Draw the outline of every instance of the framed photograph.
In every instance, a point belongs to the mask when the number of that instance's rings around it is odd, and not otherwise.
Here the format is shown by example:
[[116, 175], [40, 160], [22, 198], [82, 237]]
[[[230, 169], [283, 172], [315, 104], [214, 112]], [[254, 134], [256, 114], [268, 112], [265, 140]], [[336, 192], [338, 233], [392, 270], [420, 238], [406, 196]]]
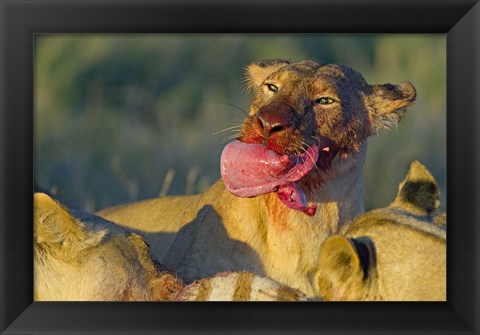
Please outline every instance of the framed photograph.
[[[479, 160], [479, 43], [480, 7], [476, 1], [405, 3], [399, 1], [334, 3], [326, 1], [272, 3], [268, 0], [252, 3], [231, 2], [101, 1], [27, 2], [1, 1], [1, 94], [0, 151], [1, 323], [1, 333], [257, 333], [479, 333], [479, 264]], [[365, 167], [366, 210], [386, 206], [392, 199], [412, 160], [417, 158], [431, 170], [440, 186], [442, 209], [448, 212], [447, 264], [447, 302], [395, 302], [236, 303], [97, 303], [33, 302], [32, 190], [45, 187], [66, 205], [94, 212], [108, 206], [166, 194], [189, 194], [203, 191], [219, 177], [216, 161], [227, 139], [229, 126], [244, 119], [252, 96], [242, 91], [245, 65], [271, 58], [317, 59], [331, 63], [343, 63], [361, 72], [370, 84], [412, 81], [421, 97], [395, 130], [386, 131], [370, 141]], [[402, 147], [397, 153], [387, 150], [402, 137]], [[176, 147], [168, 141], [178, 133], [189, 134], [176, 139]], [[382, 166], [388, 173], [375, 173], [373, 166]], [[134, 164], [147, 158], [149, 163]]]

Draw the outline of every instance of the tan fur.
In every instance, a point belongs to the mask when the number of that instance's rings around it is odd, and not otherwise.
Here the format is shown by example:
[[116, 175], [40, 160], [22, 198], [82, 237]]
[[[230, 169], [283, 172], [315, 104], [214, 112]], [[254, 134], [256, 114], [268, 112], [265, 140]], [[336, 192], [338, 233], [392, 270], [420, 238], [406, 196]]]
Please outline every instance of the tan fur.
[[39, 301], [137, 301], [168, 300], [182, 288], [184, 284], [179, 278], [164, 269], [151, 257], [148, 246], [139, 235], [130, 233], [112, 223], [85, 213], [79, 213], [80, 220], [76, 218], [65, 208], [45, 194], [35, 192], [34, 197], [34, 300]]
[[[313, 280], [317, 283], [319, 292], [325, 300], [377, 300], [400, 301], [446, 301], [446, 232], [441, 226], [446, 225], [446, 214], [438, 218], [433, 215], [439, 204], [438, 197], [439, 193], [435, 180], [427, 169], [418, 162], [414, 161], [405, 180], [401, 183], [397, 197], [389, 207], [368, 212], [343, 228], [342, 235], [331, 236], [321, 245], [319, 268]], [[436, 219], [443, 223], [435, 223]], [[407, 193], [414, 190], [414, 194]]]
[[[306, 192], [308, 205], [317, 204], [317, 213], [313, 216], [287, 208], [273, 193], [253, 198], [239, 198], [228, 193], [221, 179], [202, 195], [152, 199], [102, 210], [98, 214], [142, 234], [152, 247], [153, 254], [166, 265], [178, 272], [184, 279], [191, 281], [225, 271], [247, 271], [268, 277], [314, 296], [319, 294], [307, 275], [315, 271], [321, 242], [345, 223], [363, 212], [362, 173], [366, 150], [367, 137], [396, 122], [415, 98], [415, 90], [409, 82], [398, 85], [368, 85], [359, 73], [345, 66], [307, 61], [296, 63], [279, 60], [271, 60], [248, 66], [246, 83], [255, 93], [248, 116], [239, 135], [241, 141], [252, 143], [264, 143], [271, 149], [280, 153], [295, 154], [316, 143], [329, 143], [330, 151], [321, 153], [315, 169], [297, 183]], [[274, 134], [267, 134], [259, 127], [258, 114], [273, 114], [285, 111], [281, 116], [292, 125]], [[324, 96], [332, 97], [335, 102], [327, 107], [315, 101]], [[274, 84], [278, 90], [274, 92], [269, 87]]]
[[84, 212], [70, 211], [44, 193], [34, 193], [34, 300], [39, 301], [222, 301], [299, 301], [306, 300], [305, 294], [269, 279], [245, 272], [222, 273], [188, 285], [177, 276], [155, 261], [149, 252], [149, 247], [139, 235], [130, 233], [114, 224], [96, 216]]

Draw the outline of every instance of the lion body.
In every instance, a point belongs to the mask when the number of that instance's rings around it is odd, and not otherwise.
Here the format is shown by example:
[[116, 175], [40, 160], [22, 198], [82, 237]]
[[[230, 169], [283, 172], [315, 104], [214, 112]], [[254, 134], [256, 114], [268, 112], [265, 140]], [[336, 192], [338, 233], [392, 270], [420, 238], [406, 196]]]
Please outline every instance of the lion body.
[[161, 262], [175, 270], [183, 278], [189, 281], [226, 271], [248, 271], [265, 276], [304, 292], [310, 296], [318, 295], [318, 290], [309, 277], [316, 270], [320, 244], [325, 238], [337, 232], [347, 222], [363, 212], [363, 168], [366, 152], [366, 139], [371, 135], [398, 122], [406, 107], [413, 103], [416, 94], [412, 84], [406, 82], [399, 85], [368, 85], [359, 73], [347, 67], [306, 61], [297, 63], [275, 60], [250, 65], [247, 70], [247, 83], [255, 92], [249, 116], [245, 121], [238, 138], [241, 142], [263, 144], [271, 151], [292, 157], [314, 145], [319, 147], [319, 158], [314, 169], [296, 183], [306, 197], [305, 205], [314, 210], [310, 214], [287, 207], [274, 192], [250, 198], [232, 196], [221, 179], [202, 195], [154, 199], [101, 210], [98, 215], [142, 234], [152, 247], [152, 252]]
[[[306, 198], [281, 198], [276, 189], [250, 197], [234, 196], [225, 178], [200, 195], [152, 199], [105, 209], [99, 212], [100, 217], [81, 212], [74, 215], [46, 195], [35, 194], [34, 285], [34, 300], [303, 300], [310, 299], [331, 300], [446, 301], [446, 215], [433, 216], [438, 204], [438, 187], [430, 173], [419, 162], [414, 162], [394, 201], [390, 206], [363, 214], [363, 187], [362, 174], [368, 137], [397, 123], [416, 95], [413, 85], [407, 82], [396, 85], [369, 85], [358, 72], [343, 66], [306, 61], [297, 63], [275, 60], [249, 65], [247, 83], [256, 92], [248, 115], [238, 136], [239, 143], [254, 144], [265, 152], [287, 158], [289, 162], [298, 162], [308, 149], [317, 157], [313, 168], [286, 188]], [[263, 165], [257, 163], [247, 167], [253, 171]]]
[[[319, 246], [323, 239], [337, 231], [338, 227], [363, 211], [361, 187], [361, 170], [363, 162], [359, 160], [359, 165], [337, 180], [331, 180], [323, 186], [326, 191], [322, 193], [323, 201], [318, 205], [316, 215], [312, 218], [300, 212], [289, 210], [272, 194], [251, 198], [242, 198], [236, 197], [226, 190], [221, 179], [203, 194], [184, 198], [178, 197], [153, 199], [119, 207], [114, 207], [112, 211], [102, 211], [97, 214], [132, 229], [143, 235], [150, 245], [153, 255], [187, 281], [210, 276], [222, 271], [248, 271], [272, 278], [314, 296], [314, 289], [309, 281], [305, 279], [305, 274], [314, 271], [319, 250]], [[159, 222], [168, 222], [166, 230]]]
[[[35, 193], [34, 229], [34, 300], [39, 301], [282, 301], [331, 300], [432, 301], [446, 301], [446, 215], [434, 213], [438, 207], [438, 188], [432, 176], [420, 163], [414, 162], [393, 203], [385, 208], [373, 210], [344, 225], [339, 234], [327, 237], [317, 251], [307, 250], [314, 264], [304, 275], [314, 293], [307, 295], [303, 292], [257, 273], [264, 271], [265, 261], [260, 269], [253, 267], [251, 272], [240, 271], [220, 272], [195, 281], [188, 285], [174, 273], [156, 261], [143, 238], [99, 217], [83, 212], [70, 212], [45, 194]], [[196, 232], [185, 231], [184, 238], [195, 237], [208, 243], [223, 242], [216, 250], [218, 254], [202, 252], [196, 249], [191, 253], [211, 258], [206, 260], [199, 257], [196, 261], [223, 267], [223, 244], [235, 251], [230, 257], [238, 256], [238, 260], [251, 259], [251, 265], [259, 261], [245, 255], [248, 246], [237, 241], [230, 246], [210, 227], [199, 233], [200, 227], [194, 225]], [[294, 265], [304, 250], [287, 250], [299, 236], [290, 239], [283, 235], [283, 252], [291, 252], [293, 261], [283, 266]], [[202, 246], [191, 241], [183, 241], [194, 248]], [[211, 218], [211, 212], [205, 211], [205, 218]], [[261, 227], [254, 234], [259, 236]], [[194, 263], [189, 263], [189, 267], [195, 268]], [[271, 250], [264, 250], [267, 256]]]
[[303, 293], [268, 278], [245, 272], [226, 272], [196, 281], [188, 285], [173, 272], [158, 263], [150, 253], [149, 247], [143, 238], [97, 216], [80, 211], [70, 211], [45, 194], [35, 192], [34, 199], [35, 207], [34, 216], [34, 300], [39, 301], [305, 301], [306, 297]]

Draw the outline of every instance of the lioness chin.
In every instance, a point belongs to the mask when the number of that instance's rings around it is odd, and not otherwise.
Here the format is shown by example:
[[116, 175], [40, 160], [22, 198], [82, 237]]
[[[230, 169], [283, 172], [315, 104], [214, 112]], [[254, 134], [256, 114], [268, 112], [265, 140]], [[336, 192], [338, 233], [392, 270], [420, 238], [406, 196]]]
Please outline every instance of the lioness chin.
[[282, 60], [269, 60], [247, 66], [246, 85], [255, 91], [249, 114], [242, 127], [237, 140], [227, 146], [222, 154], [221, 165], [222, 178], [203, 194], [185, 197], [168, 197], [148, 200], [105, 209], [97, 213], [105, 218], [135, 230], [145, 236], [151, 246], [153, 254], [166, 265], [174, 269], [185, 279], [192, 280], [224, 271], [247, 271], [267, 276], [313, 296], [318, 294], [318, 290], [307, 277], [315, 271], [321, 242], [347, 222], [364, 211], [362, 171], [365, 158], [367, 138], [397, 123], [407, 107], [414, 102], [416, 95], [415, 89], [409, 81], [396, 85], [369, 85], [359, 72], [345, 66], [307, 61], [295, 63]]

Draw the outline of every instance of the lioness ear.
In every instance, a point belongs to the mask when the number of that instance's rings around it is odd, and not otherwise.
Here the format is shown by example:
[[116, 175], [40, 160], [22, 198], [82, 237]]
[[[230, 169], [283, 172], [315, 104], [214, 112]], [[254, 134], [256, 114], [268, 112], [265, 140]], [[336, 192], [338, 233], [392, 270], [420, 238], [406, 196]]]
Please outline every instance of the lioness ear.
[[34, 238], [37, 243], [58, 243], [64, 246], [71, 246], [75, 245], [80, 248], [96, 244], [103, 238], [105, 232], [90, 233], [86, 232], [83, 224], [72, 216], [67, 209], [54, 200], [49, 196], [43, 193], [34, 193]]
[[416, 96], [416, 90], [412, 83], [408, 82], [403, 82], [398, 85], [386, 84], [371, 86], [372, 92], [367, 98], [368, 100], [367, 104], [369, 107], [370, 119], [372, 134], [376, 134], [383, 129], [387, 129], [397, 124], [405, 112], [407, 107], [414, 103]]
[[400, 208], [415, 215], [427, 216], [433, 214], [435, 210], [437, 210], [440, 204], [439, 197], [440, 191], [435, 179], [426, 167], [416, 160], [414, 160], [411, 164], [406, 177], [400, 184], [398, 193], [392, 205]]
[[368, 290], [364, 282], [370, 274], [370, 271], [375, 267], [376, 257], [375, 247], [372, 241], [366, 237], [361, 237], [353, 239], [338, 235], [333, 235], [325, 240], [320, 247], [319, 264], [319, 290], [322, 296], [327, 300], [359, 300]]
[[272, 73], [276, 71], [282, 67], [291, 63], [289, 60], [275, 59], [265, 60], [258, 63], [253, 63], [246, 67], [246, 73], [245, 84], [246, 90], [257, 89], [267, 77]]
[[352, 277], [363, 277], [363, 272], [360, 258], [352, 240], [343, 236], [337, 235], [333, 235], [325, 240], [320, 247], [320, 267], [322, 271], [328, 274], [332, 281], [343, 283]]

